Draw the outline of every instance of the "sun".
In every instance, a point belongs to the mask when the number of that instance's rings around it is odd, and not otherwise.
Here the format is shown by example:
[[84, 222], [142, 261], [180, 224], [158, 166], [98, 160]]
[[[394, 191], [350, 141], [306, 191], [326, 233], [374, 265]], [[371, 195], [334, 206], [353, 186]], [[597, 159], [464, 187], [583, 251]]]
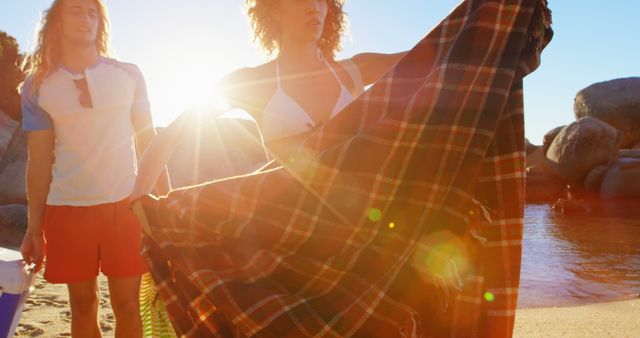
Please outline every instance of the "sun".
[[174, 45], [156, 56], [150, 56], [143, 65], [154, 122], [155, 126], [164, 126], [170, 123], [182, 113], [189, 109], [207, 107], [206, 111], [222, 114], [230, 109], [227, 104], [219, 89], [219, 83], [222, 77], [233, 70], [215, 57], [215, 52], [212, 47], [202, 44], [197, 44], [185, 42], [174, 42]]

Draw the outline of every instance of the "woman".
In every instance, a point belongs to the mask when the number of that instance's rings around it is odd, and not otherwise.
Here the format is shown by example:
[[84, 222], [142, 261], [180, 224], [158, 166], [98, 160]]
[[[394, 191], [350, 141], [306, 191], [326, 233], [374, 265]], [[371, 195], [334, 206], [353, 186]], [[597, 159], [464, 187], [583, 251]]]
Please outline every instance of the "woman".
[[[305, 134], [292, 158], [296, 164], [178, 191], [161, 200], [145, 198], [140, 202], [152, 226], [145, 242], [146, 255], [177, 334], [186, 337], [219, 336], [271, 336], [275, 337], [328, 336], [394, 337], [451, 336], [511, 337], [513, 330], [519, 281], [524, 195], [524, 129], [522, 77], [538, 67], [541, 51], [551, 38], [550, 15], [545, 0], [511, 1], [508, 7], [503, 0], [465, 0], [409, 52], [390, 72], [324, 127]], [[282, 38], [279, 69], [284, 70], [289, 40]], [[257, 107], [264, 129], [265, 105]], [[293, 141], [273, 137], [268, 143]], [[276, 11], [278, 20], [286, 15]], [[305, 146], [313, 156], [305, 156]]]
[[[277, 153], [283, 153], [292, 145], [296, 144], [296, 135], [304, 133], [324, 123], [336, 115], [368, 86], [386, 73], [405, 53], [389, 54], [363, 53], [339, 62], [334, 59], [335, 52], [340, 49], [340, 40], [345, 28], [344, 0], [247, 0], [248, 12], [255, 38], [268, 55], [277, 54], [273, 60], [253, 68], [244, 68], [231, 73], [223, 79], [224, 94], [231, 107], [246, 110], [257, 122], [264, 137], [267, 148]], [[131, 196], [132, 201], [150, 192], [163, 167], [170, 158], [174, 148], [185, 136], [195, 122], [190, 114], [184, 114], [159, 135], [142, 159], [136, 185]]]

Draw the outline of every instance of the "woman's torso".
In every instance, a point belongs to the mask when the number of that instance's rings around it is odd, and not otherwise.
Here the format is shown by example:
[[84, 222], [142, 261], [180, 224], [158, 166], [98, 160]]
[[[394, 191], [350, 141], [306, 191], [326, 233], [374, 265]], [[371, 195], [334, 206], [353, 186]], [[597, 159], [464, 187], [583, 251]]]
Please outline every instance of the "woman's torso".
[[231, 105], [246, 110], [256, 121], [260, 127], [268, 147], [287, 148], [288, 144], [295, 143], [296, 135], [304, 133], [328, 121], [347, 105], [361, 92], [363, 88], [357, 88], [349, 72], [341, 64], [331, 61], [325, 61], [312, 71], [308, 72], [297, 72], [288, 70], [286, 66], [275, 60], [254, 68], [246, 68], [237, 72], [230, 90], [227, 94]]

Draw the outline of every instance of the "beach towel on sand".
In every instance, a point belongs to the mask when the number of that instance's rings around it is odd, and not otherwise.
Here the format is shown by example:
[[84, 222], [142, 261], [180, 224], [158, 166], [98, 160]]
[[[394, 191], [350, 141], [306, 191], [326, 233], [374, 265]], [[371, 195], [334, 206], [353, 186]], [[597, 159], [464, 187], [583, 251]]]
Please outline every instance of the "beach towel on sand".
[[145, 273], [141, 278], [139, 299], [141, 319], [143, 328], [143, 338], [174, 338], [176, 335], [167, 313], [157, 291], [156, 287], [149, 273]]
[[462, 3], [386, 75], [326, 125], [308, 133], [298, 149], [288, 154], [276, 154], [277, 161], [257, 174], [232, 178], [174, 192], [162, 199], [142, 198], [142, 206], [149, 224], [143, 250], [177, 335], [187, 337], [235, 336], [293, 337], [308, 336], [418, 337], [423, 336], [499, 337], [512, 335], [519, 279], [523, 214], [525, 163], [522, 78], [538, 66], [540, 53], [551, 38], [550, 15], [545, 0], [469, 0]]

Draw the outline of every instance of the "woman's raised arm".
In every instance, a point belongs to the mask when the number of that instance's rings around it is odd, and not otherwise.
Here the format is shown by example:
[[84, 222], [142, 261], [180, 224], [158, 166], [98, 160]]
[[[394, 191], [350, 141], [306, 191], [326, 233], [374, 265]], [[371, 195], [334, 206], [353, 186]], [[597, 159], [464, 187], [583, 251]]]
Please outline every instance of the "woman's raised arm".
[[403, 57], [408, 53], [406, 51], [393, 54], [371, 53], [363, 53], [355, 55], [350, 59], [357, 65], [362, 77], [362, 81], [365, 86], [372, 84], [385, 74]]
[[197, 120], [196, 112], [188, 111], [181, 115], [168, 126], [164, 129], [160, 131], [147, 148], [139, 161], [138, 169], [138, 173], [133, 190], [129, 197], [129, 202], [132, 203], [142, 196], [151, 193], [160, 175], [171, 157], [175, 148], [186, 136], [189, 129], [193, 128]]

